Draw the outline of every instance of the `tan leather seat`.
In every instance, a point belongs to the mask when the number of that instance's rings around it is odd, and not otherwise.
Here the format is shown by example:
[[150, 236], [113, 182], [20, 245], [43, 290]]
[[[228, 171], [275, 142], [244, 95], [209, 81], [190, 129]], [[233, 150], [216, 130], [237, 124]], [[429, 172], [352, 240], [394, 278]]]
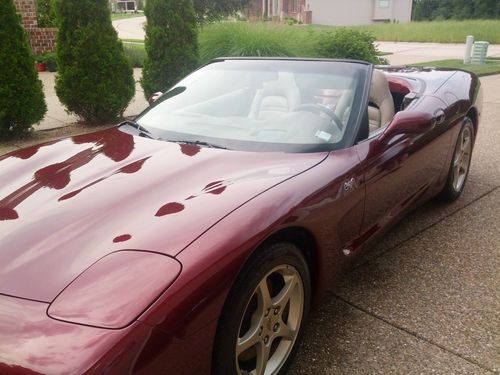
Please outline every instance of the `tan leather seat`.
[[296, 85], [293, 74], [289, 73], [280, 73], [278, 80], [274, 81], [265, 82], [262, 89], [258, 90], [252, 104], [249, 117], [262, 120], [273, 120], [292, 110], [301, 103], [301, 98], [300, 91]]
[[394, 116], [395, 112], [393, 98], [389, 89], [389, 85], [385, 75], [382, 71], [374, 69], [373, 73], [369, 98], [369, 102], [370, 104], [368, 108], [369, 122], [369, 129], [370, 133], [384, 126], [390, 122]]

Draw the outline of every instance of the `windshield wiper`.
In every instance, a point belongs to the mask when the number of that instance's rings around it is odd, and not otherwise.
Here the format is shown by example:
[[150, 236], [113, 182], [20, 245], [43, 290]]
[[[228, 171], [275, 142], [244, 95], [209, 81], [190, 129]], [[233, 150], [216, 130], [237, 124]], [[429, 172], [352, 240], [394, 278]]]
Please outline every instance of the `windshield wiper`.
[[203, 141], [196, 140], [192, 141], [176, 140], [168, 140], [168, 142], [172, 142], [180, 144], [194, 145], [199, 146], [211, 148], [222, 149], [227, 149], [227, 147]]
[[147, 129], [136, 122], [132, 120], [126, 120], [118, 125], [119, 127], [124, 125], [128, 125], [135, 128], [135, 129], [139, 130], [139, 136], [148, 138], [153, 139], [159, 139], [155, 137], [154, 137], [152, 133]]

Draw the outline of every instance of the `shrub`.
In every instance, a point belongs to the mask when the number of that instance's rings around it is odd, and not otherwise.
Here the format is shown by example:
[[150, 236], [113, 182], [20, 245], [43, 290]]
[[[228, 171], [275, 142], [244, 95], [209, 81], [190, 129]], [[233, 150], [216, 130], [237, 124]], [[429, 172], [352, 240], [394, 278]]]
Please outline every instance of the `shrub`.
[[12, 0], [1, 0], [0, 5], [0, 58], [2, 65], [0, 72], [0, 138], [6, 138], [10, 136], [22, 134], [30, 130], [32, 124], [39, 122], [43, 117], [46, 111], [46, 106], [41, 83], [34, 68], [34, 59], [24, 31]]
[[53, 5], [54, 0], [37, 0], [37, 19], [39, 27], [55, 27], [56, 23], [55, 18], [54, 6]]
[[59, 98], [69, 111], [74, 113], [84, 120], [90, 123], [101, 123], [115, 120], [118, 116], [123, 114], [135, 91], [135, 84], [132, 70], [124, 54], [122, 43], [118, 40], [116, 32], [112, 26], [110, 16], [110, 12], [107, 0], [56, 0], [55, 6], [59, 31], [57, 39], [57, 59], [59, 73], [56, 82], [56, 92]]
[[39, 54], [34, 56], [35, 60], [35, 62], [41, 63], [45, 63], [56, 62], [56, 53], [54, 52], [44, 52], [46, 53]]
[[194, 68], [198, 65], [198, 53], [196, 19], [192, 0], [147, 0], [145, 8], [145, 14], [147, 18], [145, 46], [147, 55], [144, 64], [142, 85], [146, 98], [158, 91], [165, 91]]
[[228, 16], [236, 14], [240, 10], [244, 9], [249, 4], [250, 0], [193, 0], [194, 9], [196, 14], [197, 20], [200, 24], [216, 21]]
[[365, 31], [360, 31], [346, 28], [342, 28], [332, 32], [325, 32], [320, 35], [317, 41], [316, 52], [316, 56], [326, 58], [353, 59], [367, 61], [376, 64], [384, 62], [378, 56], [379, 52], [374, 44], [375, 38], [372, 33]]
[[140, 44], [124, 43], [124, 49], [125, 55], [130, 65], [135, 68], [141, 68], [143, 67], [146, 55], [144, 44]]

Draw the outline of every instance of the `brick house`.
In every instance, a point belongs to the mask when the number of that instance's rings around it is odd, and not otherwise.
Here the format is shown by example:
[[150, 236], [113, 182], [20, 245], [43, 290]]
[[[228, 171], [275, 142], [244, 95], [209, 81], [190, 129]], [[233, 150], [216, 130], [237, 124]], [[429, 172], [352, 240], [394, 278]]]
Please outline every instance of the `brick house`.
[[289, 17], [294, 18], [298, 20], [302, 20], [305, 2], [305, 0], [250, 0], [247, 10], [247, 14], [252, 18], [261, 18], [278, 19], [282, 20]]
[[46, 52], [51, 52], [55, 50], [55, 41], [57, 32], [57, 28], [42, 28], [38, 27], [36, 4], [34, 0], [14, 0], [15, 5], [22, 18], [23, 25], [28, 35], [30, 44], [34, 54], [38, 54]]
[[282, 20], [286, 18], [294, 18], [301, 22], [308, 23], [340, 26], [369, 24], [379, 22], [395, 21], [404, 23], [411, 21], [412, 0], [357, 0], [353, 1], [337, 0], [250, 0], [250, 7], [258, 17]]

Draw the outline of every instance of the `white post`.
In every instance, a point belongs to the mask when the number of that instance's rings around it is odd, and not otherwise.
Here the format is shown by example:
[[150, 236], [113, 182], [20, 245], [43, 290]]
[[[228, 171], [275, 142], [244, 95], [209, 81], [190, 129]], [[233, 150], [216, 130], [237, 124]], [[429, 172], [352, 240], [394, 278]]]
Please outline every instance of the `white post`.
[[474, 42], [474, 36], [470, 35], [466, 37], [465, 53], [464, 60], [464, 64], [470, 64], [471, 62], [472, 47]]

